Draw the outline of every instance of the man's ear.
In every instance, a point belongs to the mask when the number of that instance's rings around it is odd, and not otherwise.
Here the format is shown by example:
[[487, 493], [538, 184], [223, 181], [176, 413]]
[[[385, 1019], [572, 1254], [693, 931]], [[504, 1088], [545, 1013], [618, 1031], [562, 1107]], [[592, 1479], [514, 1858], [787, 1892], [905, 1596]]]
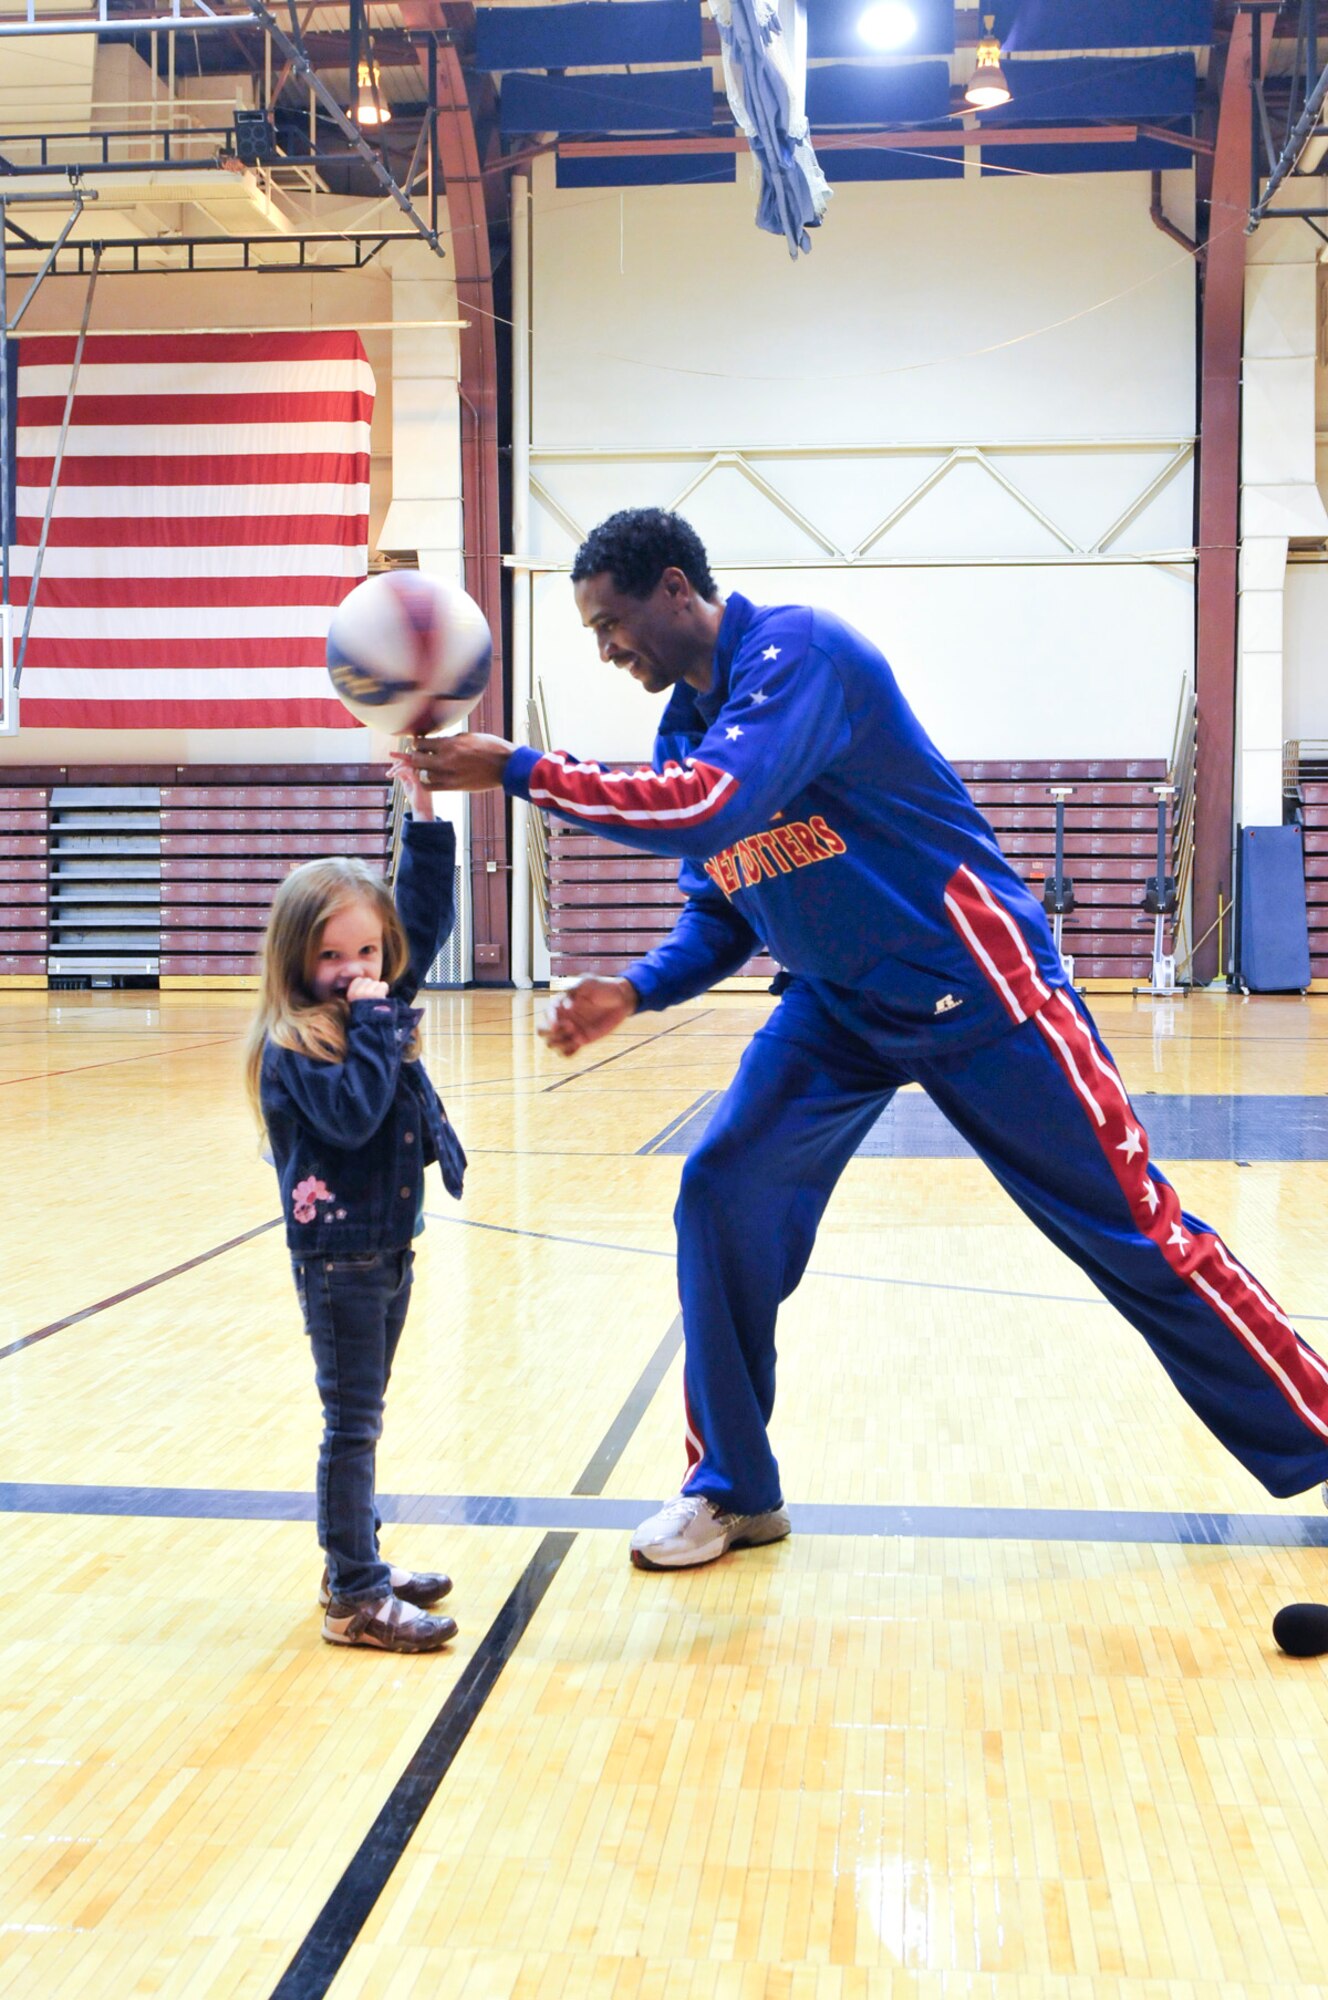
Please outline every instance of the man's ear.
[[670, 565], [663, 573], [662, 580], [670, 597], [679, 601], [685, 601], [690, 597], [691, 586], [684, 572], [679, 568]]

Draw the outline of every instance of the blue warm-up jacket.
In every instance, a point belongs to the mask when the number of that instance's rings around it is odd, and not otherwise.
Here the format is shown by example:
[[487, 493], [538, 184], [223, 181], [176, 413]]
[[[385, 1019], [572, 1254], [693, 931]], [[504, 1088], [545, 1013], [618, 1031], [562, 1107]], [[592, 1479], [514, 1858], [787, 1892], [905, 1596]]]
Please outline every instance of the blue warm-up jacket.
[[467, 1161], [422, 1062], [403, 1062], [403, 1050], [420, 1015], [410, 1002], [455, 923], [455, 831], [449, 822], [407, 822], [394, 896], [410, 947], [410, 966], [385, 999], [355, 1001], [348, 1006], [346, 1057], [341, 1062], [324, 1061], [267, 1042], [260, 1078], [261, 1105], [279, 1181], [288, 1246], [298, 1258], [357, 1254], [407, 1246], [416, 1230], [426, 1164], [438, 1160], [448, 1192], [459, 1198]]
[[789, 974], [813, 987], [830, 1008], [894, 1053], [958, 1051], [995, 1038], [1040, 1009], [1065, 979], [1042, 909], [1000, 851], [992, 830], [912, 712], [879, 649], [836, 616], [804, 606], [757, 607], [736, 592], [727, 599], [716, 648], [712, 686], [704, 695], [679, 682], [663, 714], [652, 768], [617, 772], [558, 753], [517, 748], [503, 772], [506, 790], [622, 844], [684, 859], [679, 879], [688, 899], [671, 937], [624, 972], [648, 1010], [697, 996], [764, 947]]

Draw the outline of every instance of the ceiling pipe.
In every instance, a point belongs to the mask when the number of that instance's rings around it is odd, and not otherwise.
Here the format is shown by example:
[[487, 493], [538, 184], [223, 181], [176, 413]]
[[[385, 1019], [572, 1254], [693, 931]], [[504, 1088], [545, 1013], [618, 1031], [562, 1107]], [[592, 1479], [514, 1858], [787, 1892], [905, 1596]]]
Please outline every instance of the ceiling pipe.
[[1150, 218], [1159, 230], [1191, 254], [1200, 254], [1200, 246], [1165, 216], [1162, 205], [1162, 176], [1160, 170], [1154, 170], [1151, 176]]

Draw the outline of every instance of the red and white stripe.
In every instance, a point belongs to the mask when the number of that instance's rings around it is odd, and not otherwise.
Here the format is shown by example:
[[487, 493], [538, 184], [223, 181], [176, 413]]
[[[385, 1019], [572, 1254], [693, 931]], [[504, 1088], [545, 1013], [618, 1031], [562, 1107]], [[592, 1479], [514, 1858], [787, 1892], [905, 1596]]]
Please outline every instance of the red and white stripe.
[[1013, 1022], [1020, 1023], [1037, 1013], [1051, 995], [1016, 920], [990, 889], [968, 866], [962, 866], [947, 884], [944, 901], [952, 922], [1003, 1003]]
[[[24, 666], [22, 693], [25, 726], [167, 728], [354, 727], [325, 675], [324, 644], [332, 610], [367, 573], [370, 429], [375, 381], [355, 333], [266, 334], [90, 335], [85, 348]], [[32, 577], [76, 342], [68, 336], [32, 336], [20, 340], [17, 421], [17, 543], [11, 563], [20, 604]]]
[[1176, 1274], [1211, 1305], [1222, 1321], [1271, 1378], [1308, 1427], [1320, 1438], [1328, 1439], [1328, 1368], [1298, 1336], [1288, 1319], [1212, 1231], [1187, 1228], [1176, 1192], [1165, 1179], [1150, 1174], [1147, 1135], [1133, 1112], [1122, 1080], [1099, 1048], [1082, 1015], [1062, 988], [1036, 1016], [1037, 1025], [1094, 1122], [1102, 1151], [1128, 1203], [1138, 1230], [1155, 1244]]
[[684, 1438], [686, 1461], [686, 1471], [683, 1482], [684, 1487], [705, 1457], [705, 1448], [693, 1417], [684, 1372], [683, 1387], [684, 1413]]
[[700, 825], [715, 815], [737, 789], [738, 781], [731, 773], [700, 761], [668, 762], [660, 773], [645, 767], [628, 770], [608, 770], [592, 763], [581, 763], [560, 751], [543, 755], [530, 771], [529, 798], [536, 805], [591, 821], [643, 827]]
[[1176, 1192], [1165, 1179], [1150, 1173], [1147, 1134], [1132, 1108], [1125, 1086], [1065, 988], [1048, 989], [1012, 916], [968, 869], [960, 869], [946, 889], [949, 913], [1015, 1022], [1032, 1018], [1084, 1109], [1140, 1234], [1152, 1242], [1181, 1281], [1200, 1295], [1275, 1384], [1310, 1430], [1328, 1440], [1328, 1366], [1303, 1342], [1289, 1320], [1213, 1232], [1187, 1227]]

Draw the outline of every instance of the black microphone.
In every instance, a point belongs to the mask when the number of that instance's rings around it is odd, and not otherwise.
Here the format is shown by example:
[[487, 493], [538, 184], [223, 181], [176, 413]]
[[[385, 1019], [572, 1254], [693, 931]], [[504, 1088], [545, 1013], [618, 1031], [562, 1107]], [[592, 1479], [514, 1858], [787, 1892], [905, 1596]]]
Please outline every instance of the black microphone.
[[1283, 1652], [1293, 1657], [1306, 1658], [1328, 1653], [1328, 1605], [1313, 1603], [1298, 1603], [1283, 1607], [1275, 1616], [1272, 1628], [1274, 1639]]

